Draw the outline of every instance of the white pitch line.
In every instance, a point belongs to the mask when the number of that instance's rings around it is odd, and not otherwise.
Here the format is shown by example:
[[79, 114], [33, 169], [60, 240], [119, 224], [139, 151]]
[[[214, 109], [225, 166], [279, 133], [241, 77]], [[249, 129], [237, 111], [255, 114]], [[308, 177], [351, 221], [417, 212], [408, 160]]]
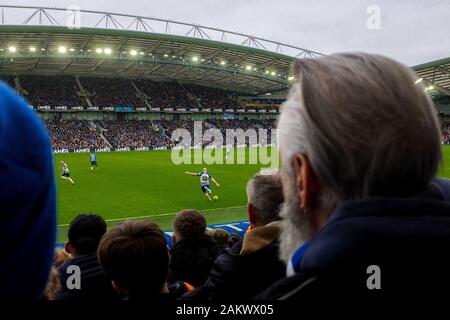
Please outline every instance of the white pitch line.
[[[173, 213], [168, 213], [153, 215], [147, 215], [131, 217], [120, 218], [110, 219], [105, 220], [105, 222], [113, 222], [125, 220], [143, 219], [145, 218], [160, 217], [174, 215], [175, 215], [179, 212], [171, 212]], [[235, 206], [235, 207], [215, 208], [216, 209], [197, 210], [201, 212], [201, 213], [206, 212], [224, 210], [230, 209], [245, 208], [245, 206]], [[57, 226], [59, 227], [66, 227], [70, 225], [71, 224], [61, 224]]]

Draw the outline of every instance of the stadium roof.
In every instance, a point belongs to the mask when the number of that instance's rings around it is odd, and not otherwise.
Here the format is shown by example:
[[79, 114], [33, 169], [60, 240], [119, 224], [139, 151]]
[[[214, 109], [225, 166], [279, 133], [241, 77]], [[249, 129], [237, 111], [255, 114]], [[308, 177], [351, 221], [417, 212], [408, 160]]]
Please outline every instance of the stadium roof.
[[435, 98], [441, 96], [450, 96], [450, 57], [444, 59], [438, 60], [413, 67], [419, 76], [426, 90]]
[[7, 74], [37, 73], [42, 74], [66, 74], [173, 79], [238, 88], [245, 91], [266, 92], [274, 92], [286, 89], [291, 79], [289, 72], [292, 61], [300, 57], [318, 57], [320, 53], [270, 40], [220, 29], [163, 19], [104, 12], [81, 10], [75, 7], [68, 9], [16, 6], [0, 6], [1, 11], [0, 38], [0, 73]]

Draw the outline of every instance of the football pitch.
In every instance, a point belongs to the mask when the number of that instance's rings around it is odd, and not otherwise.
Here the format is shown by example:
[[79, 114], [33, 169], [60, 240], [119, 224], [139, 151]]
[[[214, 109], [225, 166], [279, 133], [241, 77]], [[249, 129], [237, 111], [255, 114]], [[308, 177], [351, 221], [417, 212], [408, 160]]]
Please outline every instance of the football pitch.
[[[111, 226], [127, 219], [146, 218], [156, 223], [163, 229], [171, 229], [171, 223], [175, 214], [182, 209], [193, 208], [200, 210], [205, 216], [208, 224], [222, 223], [246, 219], [246, 184], [249, 178], [266, 166], [259, 164], [225, 164], [174, 164], [171, 159], [171, 151], [144, 151], [140, 152], [123, 152], [97, 153], [99, 169], [91, 171], [89, 154], [83, 153], [59, 154], [55, 155], [55, 170], [57, 181], [58, 207], [58, 242], [66, 240], [68, 224], [77, 214], [89, 212], [101, 215]], [[200, 189], [199, 177], [186, 175], [184, 171], [199, 172], [205, 165], [221, 187], [211, 184], [213, 195], [218, 195], [219, 200], [211, 202], [206, 199]], [[450, 178], [450, 146], [443, 146], [443, 164], [437, 176]], [[76, 181], [74, 186], [60, 178], [61, 169], [59, 162], [63, 158], [70, 168], [71, 177]], [[247, 159], [249, 153], [247, 148], [246, 153]]]
[[[56, 154], [54, 158], [57, 183], [58, 207], [58, 242], [66, 240], [68, 224], [79, 213], [95, 213], [101, 215], [110, 226], [127, 219], [146, 218], [156, 223], [163, 229], [171, 229], [171, 223], [176, 212], [188, 208], [198, 209], [205, 215], [208, 224], [221, 223], [246, 219], [246, 184], [250, 177], [268, 165], [246, 163], [242, 164], [173, 164], [170, 151], [139, 151], [135, 152], [125, 152], [97, 153], [98, 169], [90, 170], [90, 159], [88, 153]], [[221, 186], [217, 187], [211, 182], [212, 193], [219, 197], [219, 201], [208, 201], [201, 191], [199, 177], [187, 175], [184, 171], [199, 172], [205, 166]], [[65, 160], [70, 170], [71, 177], [75, 182], [74, 186], [60, 178], [61, 170], [60, 160]], [[248, 160], [249, 149], [245, 149], [245, 156]]]

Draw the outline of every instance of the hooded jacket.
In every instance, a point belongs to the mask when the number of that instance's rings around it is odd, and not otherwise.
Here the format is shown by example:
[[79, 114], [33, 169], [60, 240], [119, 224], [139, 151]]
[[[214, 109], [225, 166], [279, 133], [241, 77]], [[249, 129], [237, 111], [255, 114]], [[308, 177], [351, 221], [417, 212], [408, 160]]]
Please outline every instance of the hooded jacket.
[[[82, 256], [65, 261], [58, 269], [62, 286], [62, 289], [57, 296], [57, 300], [99, 301], [113, 301], [118, 300], [118, 296], [112, 286], [112, 282], [107, 276], [100, 264], [97, 257], [97, 252], [82, 255]], [[66, 273], [70, 265], [75, 265], [79, 267], [81, 272], [81, 289], [68, 289], [66, 282], [68, 278], [71, 274]]]
[[278, 257], [278, 250], [279, 246], [278, 239], [280, 232], [280, 222], [276, 221], [264, 226], [254, 228], [245, 233], [244, 238], [232, 247], [226, 249], [219, 255], [215, 261], [205, 285], [183, 296], [182, 300], [203, 300], [203, 301], [251, 299], [253, 296], [285, 276], [285, 264]]
[[215, 241], [214, 241], [208, 236], [202, 236], [189, 239], [184, 239], [176, 243], [171, 250], [171, 262], [169, 268], [169, 282], [173, 282], [180, 280], [188, 283], [196, 287], [204, 284], [218, 254], [219, 249]]
[[51, 145], [49, 137], [42, 122], [35, 113], [29, 108], [27, 103], [5, 84], [0, 81], [0, 200], [1, 204], [0, 233], [0, 272], [3, 276], [1, 287], [0, 299], [34, 299], [40, 296], [44, 288], [48, 278], [53, 256], [56, 233], [56, 210], [55, 187]]

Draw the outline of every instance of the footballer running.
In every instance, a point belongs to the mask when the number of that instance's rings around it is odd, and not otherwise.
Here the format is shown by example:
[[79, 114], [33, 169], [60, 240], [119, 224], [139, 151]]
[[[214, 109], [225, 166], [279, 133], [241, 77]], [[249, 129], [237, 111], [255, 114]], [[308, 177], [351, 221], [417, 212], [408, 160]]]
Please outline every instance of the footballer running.
[[70, 172], [68, 167], [65, 161], [63, 160], [60, 161], [60, 162], [62, 166], [62, 170], [61, 177], [62, 179], [70, 181], [70, 182], [73, 186], [75, 184], [73, 180], [70, 176]]

